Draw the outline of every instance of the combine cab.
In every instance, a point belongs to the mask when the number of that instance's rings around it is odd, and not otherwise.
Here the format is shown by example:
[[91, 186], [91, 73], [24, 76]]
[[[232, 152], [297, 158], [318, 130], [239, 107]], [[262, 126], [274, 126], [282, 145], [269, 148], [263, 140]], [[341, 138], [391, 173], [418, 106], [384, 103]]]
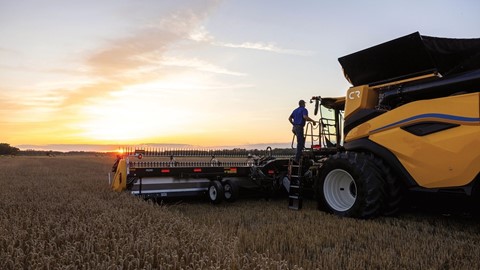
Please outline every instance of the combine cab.
[[240, 153], [224, 151], [162, 150], [156, 149], [139, 149], [133, 150], [127, 149], [122, 156], [118, 156], [117, 161], [112, 169], [114, 176], [111, 182], [112, 188], [116, 191], [122, 191], [127, 190], [133, 194], [147, 198], [157, 198], [161, 199], [179, 197], [202, 196], [206, 194], [212, 203], [219, 203], [223, 200], [232, 202], [236, 200], [241, 192], [248, 193], [256, 192], [268, 196], [281, 190], [282, 186], [280, 182], [287, 167], [288, 159], [284, 158], [273, 157], [271, 148], [267, 148], [263, 157], [249, 156], [244, 152]]

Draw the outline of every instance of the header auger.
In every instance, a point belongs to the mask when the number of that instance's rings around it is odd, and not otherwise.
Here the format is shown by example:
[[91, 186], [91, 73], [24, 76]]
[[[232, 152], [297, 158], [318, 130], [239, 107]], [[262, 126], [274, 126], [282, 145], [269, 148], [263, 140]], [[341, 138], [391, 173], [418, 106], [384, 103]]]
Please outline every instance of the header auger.
[[[254, 164], [229, 164], [222, 161], [219, 166], [190, 165], [181, 162], [175, 167], [170, 167], [163, 163], [148, 167], [138, 166], [130, 161], [131, 151], [120, 160], [113, 183], [115, 190], [126, 189], [137, 195], [155, 194], [161, 196], [198, 194], [207, 192], [212, 202], [236, 197], [239, 186], [254, 186], [270, 191], [287, 190], [290, 209], [301, 209], [304, 194], [314, 193], [320, 209], [345, 217], [370, 218], [380, 215], [392, 215], [399, 210], [404, 195], [413, 191], [455, 193], [477, 198], [477, 205], [480, 191], [480, 39], [454, 39], [423, 36], [417, 32], [412, 34], [339, 58], [346, 78], [352, 85], [344, 97], [327, 97], [315, 96], [309, 101], [315, 104], [314, 114], [318, 117], [317, 125], [307, 124], [305, 128], [306, 146], [298, 163], [293, 161], [292, 156], [280, 157], [271, 154]], [[215, 151], [216, 158], [222, 154]], [[160, 152], [153, 150], [154, 155]]]

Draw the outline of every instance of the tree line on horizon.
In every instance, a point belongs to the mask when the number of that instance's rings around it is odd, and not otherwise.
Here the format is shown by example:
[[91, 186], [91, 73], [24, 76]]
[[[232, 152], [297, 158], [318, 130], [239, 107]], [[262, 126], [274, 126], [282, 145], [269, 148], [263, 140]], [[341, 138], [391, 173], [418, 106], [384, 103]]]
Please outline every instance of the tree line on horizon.
[[10, 144], [6, 143], [0, 143], [0, 155], [16, 155], [19, 151], [20, 153], [20, 149], [15, 147], [10, 146]]
[[7, 143], [0, 143], [0, 155], [25, 156], [46, 156], [69, 155], [82, 155], [89, 154], [98, 156], [101, 155], [112, 155], [114, 152], [101, 153], [103, 152], [85, 151], [71, 151], [67, 152], [48, 150], [36, 150], [32, 149], [22, 150], [16, 147], [14, 147]]

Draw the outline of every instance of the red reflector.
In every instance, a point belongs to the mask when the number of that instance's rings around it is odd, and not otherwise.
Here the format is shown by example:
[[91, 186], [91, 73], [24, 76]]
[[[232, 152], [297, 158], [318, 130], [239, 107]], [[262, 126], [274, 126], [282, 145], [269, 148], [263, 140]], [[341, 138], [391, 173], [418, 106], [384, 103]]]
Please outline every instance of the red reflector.
[[274, 170], [268, 170], [268, 174], [274, 174]]
[[312, 145], [312, 149], [317, 150], [321, 149], [321, 145]]
[[194, 168], [193, 171], [196, 172], [200, 172], [203, 170], [200, 168]]
[[231, 174], [236, 174], [237, 172], [237, 168], [224, 168], [224, 173]]
[[171, 171], [168, 169], [162, 169], [161, 172], [164, 173], [168, 173]]

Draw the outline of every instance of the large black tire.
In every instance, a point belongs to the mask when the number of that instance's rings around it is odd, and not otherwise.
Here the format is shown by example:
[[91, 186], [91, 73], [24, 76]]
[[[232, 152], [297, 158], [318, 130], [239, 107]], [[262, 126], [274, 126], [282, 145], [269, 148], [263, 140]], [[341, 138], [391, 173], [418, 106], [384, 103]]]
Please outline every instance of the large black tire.
[[288, 180], [289, 181], [287, 172], [281, 172], [277, 177], [275, 180], [276, 181], [274, 187], [275, 197], [281, 197], [287, 194], [288, 194], [288, 192], [283, 182], [284, 182], [284, 178], [287, 178]]
[[237, 200], [239, 196], [239, 189], [238, 185], [235, 181], [229, 180], [223, 181], [224, 197], [227, 202], [233, 202]]
[[468, 200], [469, 206], [469, 208], [472, 214], [476, 217], [480, 217], [480, 172], [477, 176], [472, 188], [472, 192]]
[[400, 181], [397, 176], [389, 166], [381, 159], [370, 153], [369, 158], [376, 166], [379, 170], [384, 183], [385, 196], [384, 201], [382, 208], [382, 214], [386, 216], [392, 216], [398, 213], [401, 208], [402, 203], [403, 199], [403, 195], [405, 191], [404, 187]]
[[381, 178], [380, 171], [372, 161], [364, 153], [348, 152], [341, 152], [329, 157], [322, 168], [316, 184], [317, 202], [320, 209], [340, 216], [367, 219], [381, 214], [384, 195], [384, 184]]
[[212, 204], [218, 204], [223, 200], [224, 196], [224, 189], [220, 181], [215, 180], [210, 182], [208, 190], [208, 196]]

